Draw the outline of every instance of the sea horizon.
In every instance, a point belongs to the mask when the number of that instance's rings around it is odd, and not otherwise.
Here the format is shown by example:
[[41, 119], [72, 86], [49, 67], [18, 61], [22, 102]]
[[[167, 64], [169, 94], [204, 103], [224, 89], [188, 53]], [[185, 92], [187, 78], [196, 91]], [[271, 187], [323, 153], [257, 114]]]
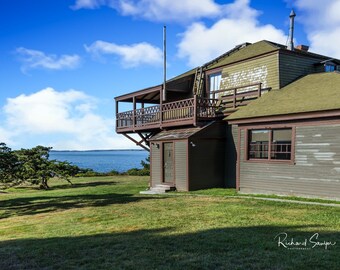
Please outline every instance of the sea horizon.
[[84, 169], [91, 169], [98, 172], [109, 172], [115, 170], [119, 172], [124, 172], [130, 169], [135, 168], [142, 169], [141, 161], [146, 159], [149, 155], [148, 151], [141, 149], [125, 149], [121, 150], [117, 149], [113, 149], [109, 150], [51, 150], [50, 155], [50, 159], [53, 159], [61, 161], [67, 161], [74, 165]]

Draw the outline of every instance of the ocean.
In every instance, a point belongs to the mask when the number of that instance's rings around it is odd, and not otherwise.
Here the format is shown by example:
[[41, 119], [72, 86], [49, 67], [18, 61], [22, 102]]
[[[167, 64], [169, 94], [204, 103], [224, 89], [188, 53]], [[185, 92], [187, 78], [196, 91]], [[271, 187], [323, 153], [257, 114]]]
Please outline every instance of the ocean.
[[149, 152], [141, 150], [97, 150], [93, 151], [50, 151], [50, 159], [52, 160], [67, 161], [74, 165], [76, 165], [81, 168], [87, 168], [92, 169], [97, 172], [108, 172], [114, 170], [120, 172], [124, 172], [132, 168], [142, 168], [140, 162], [149, 156]]

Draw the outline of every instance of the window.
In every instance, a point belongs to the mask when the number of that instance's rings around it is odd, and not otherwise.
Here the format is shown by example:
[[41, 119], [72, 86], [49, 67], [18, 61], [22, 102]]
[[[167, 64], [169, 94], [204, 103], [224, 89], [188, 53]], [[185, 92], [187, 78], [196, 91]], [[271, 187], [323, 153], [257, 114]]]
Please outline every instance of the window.
[[210, 94], [210, 98], [218, 98], [218, 95], [214, 96], [216, 95], [212, 92], [215, 91], [220, 90], [221, 79], [222, 77], [220, 71], [219, 73], [215, 73], [210, 75], [209, 78], [209, 86], [210, 86], [209, 90]]
[[269, 129], [253, 130], [249, 130], [248, 137], [248, 159], [251, 160], [255, 159], [260, 160], [291, 160], [292, 130], [291, 128], [285, 128], [281, 129]]
[[269, 131], [267, 130], [251, 130], [249, 136], [249, 153], [248, 157], [251, 159], [268, 159], [269, 139]]

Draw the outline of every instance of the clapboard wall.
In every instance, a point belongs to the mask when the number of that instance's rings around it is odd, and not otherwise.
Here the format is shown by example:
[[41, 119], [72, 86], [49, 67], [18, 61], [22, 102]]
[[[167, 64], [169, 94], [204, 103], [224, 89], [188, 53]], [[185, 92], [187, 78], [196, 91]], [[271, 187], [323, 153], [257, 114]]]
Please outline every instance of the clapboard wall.
[[150, 164], [151, 168], [150, 173], [150, 178], [151, 186], [154, 186], [162, 183], [162, 169], [163, 167], [161, 163], [162, 161], [161, 155], [162, 151], [161, 146], [160, 144], [150, 144]]
[[340, 125], [321, 125], [316, 126], [296, 126], [295, 156], [295, 162], [291, 164], [275, 164], [263, 162], [259, 163], [250, 162], [245, 160], [245, 129], [241, 129], [240, 160], [240, 192], [249, 193], [257, 193], [294, 195], [310, 197], [318, 197], [336, 199], [340, 199]]
[[183, 140], [185, 141], [175, 141], [175, 147], [174, 145], [175, 151], [175, 181], [176, 189], [179, 191], [186, 191], [188, 188], [188, 174], [187, 161], [188, 151], [187, 140]]
[[317, 68], [316, 64], [320, 63], [324, 58], [311, 57], [311, 56], [295, 54], [290, 52], [283, 51], [279, 53], [279, 72], [280, 88], [281, 88], [304, 76], [308, 74], [314, 73], [318, 71], [321, 72]]

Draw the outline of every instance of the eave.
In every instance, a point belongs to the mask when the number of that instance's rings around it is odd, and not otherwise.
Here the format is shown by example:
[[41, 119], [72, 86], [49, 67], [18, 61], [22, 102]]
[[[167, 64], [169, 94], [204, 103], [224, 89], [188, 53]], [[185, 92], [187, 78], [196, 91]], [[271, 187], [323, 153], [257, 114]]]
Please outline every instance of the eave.
[[330, 110], [310, 112], [299, 113], [279, 115], [268, 116], [260, 117], [248, 118], [244, 118], [229, 120], [225, 120], [229, 123], [227, 124], [236, 125], [246, 125], [255, 123], [258, 124], [272, 122], [276, 122], [299, 121], [311, 121], [323, 119], [339, 118], [340, 116], [340, 109], [335, 109], [337, 110]]

